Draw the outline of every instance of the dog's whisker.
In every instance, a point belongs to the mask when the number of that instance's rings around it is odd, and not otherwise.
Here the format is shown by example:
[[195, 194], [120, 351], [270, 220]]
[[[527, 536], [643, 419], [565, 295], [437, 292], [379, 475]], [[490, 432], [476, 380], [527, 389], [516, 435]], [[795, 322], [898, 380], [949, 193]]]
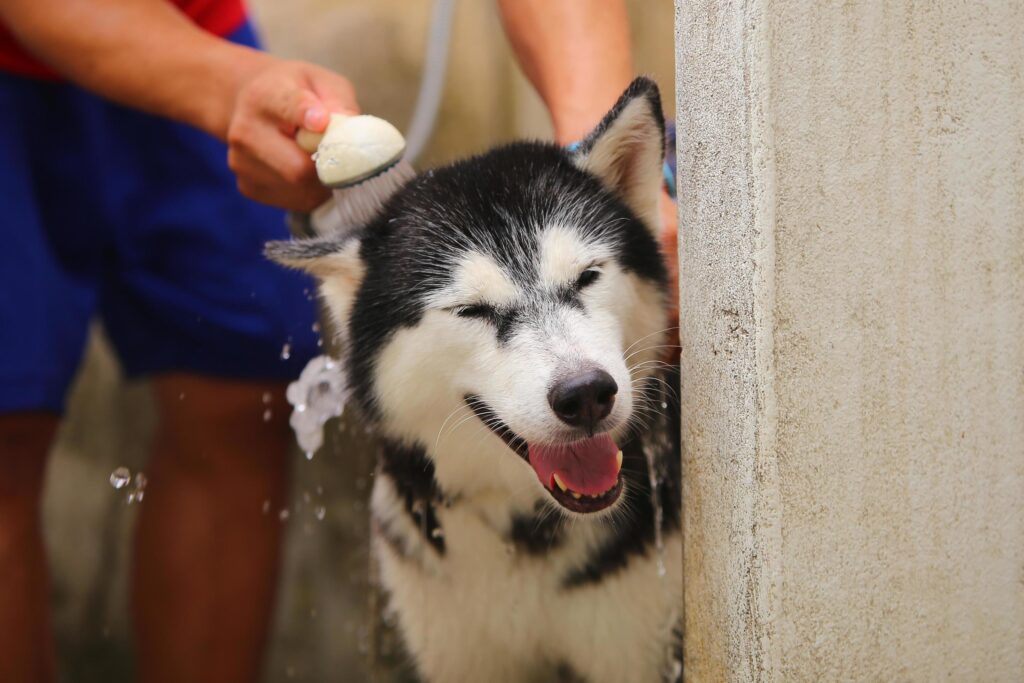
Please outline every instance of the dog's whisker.
[[467, 404], [462, 403], [451, 411], [442, 423], [442, 424], [438, 431], [434, 444], [434, 448], [436, 449], [446, 425], [456, 414], [464, 410], [472, 409]]
[[658, 344], [644, 347], [640, 349], [633, 351], [627, 355], [624, 356], [624, 360], [628, 362], [629, 359], [647, 351], [652, 351], [656, 349], [664, 349], [668, 348], [675, 349], [679, 348], [679, 344]]
[[670, 326], [646, 335], [636, 340], [628, 347], [624, 349], [623, 354], [627, 353], [638, 344], [656, 335], [663, 334], [674, 330], [678, 330], [680, 326]]

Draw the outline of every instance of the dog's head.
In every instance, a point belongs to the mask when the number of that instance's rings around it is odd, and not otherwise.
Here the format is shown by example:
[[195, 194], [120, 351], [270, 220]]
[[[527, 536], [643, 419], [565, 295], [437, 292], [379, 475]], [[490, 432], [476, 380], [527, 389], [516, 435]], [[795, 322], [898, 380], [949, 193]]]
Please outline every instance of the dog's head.
[[441, 488], [456, 494], [493, 490], [534, 499], [545, 491], [566, 510], [586, 514], [611, 507], [622, 491], [620, 442], [644, 420], [646, 384], [652, 377], [664, 336], [666, 272], [657, 241], [664, 126], [656, 85], [638, 78], [594, 131], [572, 153], [550, 144], [518, 143], [417, 176], [387, 202], [377, 220], [354, 235], [270, 244], [267, 253], [278, 261], [318, 276], [321, 296], [344, 336], [351, 388], [365, 412], [388, 437], [423, 447], [432, 459]]

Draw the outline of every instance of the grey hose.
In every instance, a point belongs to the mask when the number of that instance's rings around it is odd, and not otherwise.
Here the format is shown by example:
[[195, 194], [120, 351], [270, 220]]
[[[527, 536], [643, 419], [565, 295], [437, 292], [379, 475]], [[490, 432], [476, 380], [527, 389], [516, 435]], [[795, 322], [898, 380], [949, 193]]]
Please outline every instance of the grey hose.
[[441, 101], [446, 72], [447, 60], [455, 7], [455, 0], [435, 0], [433, 7], [421, 82], [416, 104], [405, 135], [406, 141], [405, 160], [412, 164], [419, 157], [429, 140], [434, 128]]

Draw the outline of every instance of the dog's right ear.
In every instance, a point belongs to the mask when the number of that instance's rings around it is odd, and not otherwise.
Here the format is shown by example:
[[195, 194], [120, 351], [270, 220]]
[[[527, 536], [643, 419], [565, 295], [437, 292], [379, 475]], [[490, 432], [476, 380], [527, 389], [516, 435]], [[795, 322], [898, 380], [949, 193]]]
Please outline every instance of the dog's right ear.
[[595, 175], [613, 192], [621, 198], [653, 232], [657, 233], [660, 224], [659, 211], [660, 194], [663, 180], [662, 170], [664, 139], [664, 119], [657, 85], [649, 79], [641, 77], [634, 80], [596, 128], [580, 143], [573, 156], [574, 161], [578, 167]]
[[339, 237], [334, 235], [313, 238], [268, 242], [263, 251], [267, 257], [285, 266], [305, 271], [318, 278], [324, 285], [328, 282], [345, 285], [354, 292], [361, 283], [364, 273], [364, 268], [360, 255], [361, 240], [356, 236]]

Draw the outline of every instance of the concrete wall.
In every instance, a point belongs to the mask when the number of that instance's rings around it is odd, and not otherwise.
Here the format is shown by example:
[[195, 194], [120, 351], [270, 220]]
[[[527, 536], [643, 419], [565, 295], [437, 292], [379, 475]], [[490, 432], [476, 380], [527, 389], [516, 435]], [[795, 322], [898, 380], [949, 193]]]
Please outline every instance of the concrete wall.
[[985, 3], [828, 3], [686, 0], [677, 4], [677, 101], [680, 136], [681, 290], [683, 357], [686, 673], [690, 681], [914, 680], [1024, 681], [1024, 39], [1024, 4], [1008, 1]]

